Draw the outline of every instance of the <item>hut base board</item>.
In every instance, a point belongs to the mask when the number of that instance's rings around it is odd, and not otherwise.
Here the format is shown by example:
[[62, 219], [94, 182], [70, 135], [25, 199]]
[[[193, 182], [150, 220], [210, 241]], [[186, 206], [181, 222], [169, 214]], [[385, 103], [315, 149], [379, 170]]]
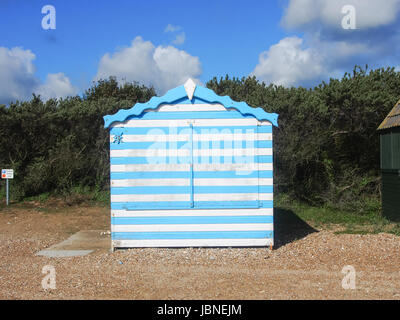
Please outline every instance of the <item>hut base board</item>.
[[265, 247], [269, 247], [273, 246], [273, 239], [170, 239], [166, 240], [112, 240], [112, 246], [114, 249], [119, 248], [128, 248], [159, 247], [252, 247], [256, 246]]

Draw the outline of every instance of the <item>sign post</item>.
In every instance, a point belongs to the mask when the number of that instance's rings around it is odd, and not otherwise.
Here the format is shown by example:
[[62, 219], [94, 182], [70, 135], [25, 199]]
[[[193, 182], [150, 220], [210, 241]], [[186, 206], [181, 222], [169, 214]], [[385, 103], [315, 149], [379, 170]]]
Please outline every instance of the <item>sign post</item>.
[[13, 179], [14, 175], [14, 173], [13, 169], [2, 169], [1, 173], [1, 177], [2, 179], [6, 179], [6, 201], [7, 207], [9, 204], [9, 179]]

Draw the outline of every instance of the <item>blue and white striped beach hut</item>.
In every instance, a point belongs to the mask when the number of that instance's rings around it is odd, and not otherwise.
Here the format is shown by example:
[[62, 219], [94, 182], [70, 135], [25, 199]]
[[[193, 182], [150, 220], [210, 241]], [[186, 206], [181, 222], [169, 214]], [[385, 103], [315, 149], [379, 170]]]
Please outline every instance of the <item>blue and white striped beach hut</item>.
[[236, 102], [227, 96], [218, 96], [212, 90], [199, 86], [189, 79], [185, 84], [169, 91], [163, 97], [153, 97], [148, 103], [138, 103], [130, 109], [118, 111], [115, 115], [104, 116], [105, 127], [110, 129], [111, 227], [112, 248], [133, 247], [176, 247], [273, 246], [273, 143], [272, 126], [277, 126], [277, 114], [267, 112], [260, 108], [253, 108], [242, 102]]

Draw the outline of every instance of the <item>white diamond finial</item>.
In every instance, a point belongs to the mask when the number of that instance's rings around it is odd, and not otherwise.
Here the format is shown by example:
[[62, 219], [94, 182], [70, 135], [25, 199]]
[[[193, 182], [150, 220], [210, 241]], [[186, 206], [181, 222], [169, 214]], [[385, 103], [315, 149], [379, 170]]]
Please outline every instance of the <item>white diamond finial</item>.
[[196, 85], [193, 80], [189, 78], [184, 85], [185, 90], [190, 101], [191, 99], [192, 101], [194, 93], [196, 86]]

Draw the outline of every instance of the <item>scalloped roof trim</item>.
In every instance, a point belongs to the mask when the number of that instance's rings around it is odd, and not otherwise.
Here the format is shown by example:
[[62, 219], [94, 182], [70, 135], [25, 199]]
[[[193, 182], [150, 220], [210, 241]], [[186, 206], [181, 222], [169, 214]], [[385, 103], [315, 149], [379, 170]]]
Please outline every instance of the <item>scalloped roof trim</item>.
[[[145, 110], [149, 111], [148, 109], [156, 110], [161, 104], [171, 104], [187, 96], [184, 86], [180, 86], [168, 91], [164, 96], [158, 97], [152, 97], [147, 103], [136, 103], [131, 109], [122, 109], [112, 115], [107, 115], [103, 117], [105, 124], [105, 128], [109, 128], [113, 122], [124, 122], [129, 117], [139, 117]], [[207, 88], [199, 86], [197, 85], [193, 96], [209, 102], [210, 103], [220, 103], [226, 108], [233, 108], [240, 112], [243, 115], [252, 115], [260, 121], [264, 121], [265, 120], [271, 122], [274, 126], [278, 127], [278, 114], [274, 113], [269, 113], [259, 107], [257, 108], [250, 107], [247, 103], [234, 101], [228, 96], [219, 96], [213, 91]]]

